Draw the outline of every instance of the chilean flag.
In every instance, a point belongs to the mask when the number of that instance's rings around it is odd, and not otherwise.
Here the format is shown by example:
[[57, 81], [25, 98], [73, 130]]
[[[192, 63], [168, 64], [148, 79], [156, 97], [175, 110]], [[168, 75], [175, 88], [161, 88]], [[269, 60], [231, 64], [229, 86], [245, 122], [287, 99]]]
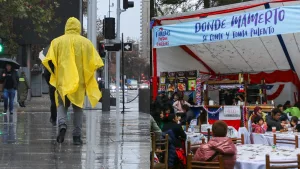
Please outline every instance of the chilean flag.
[[[237, 131], [241, 125], [241, 116], [233, 117], [228, 117], [224, 116], [224, 108], [208, 108], [208, 122], [209, 124], [213, 124], [215, 121], [220, 120], [224, 121], [228, 126], [231, 126], [234, 127]], [[241, 112], [240, 115], [242, 114]]]

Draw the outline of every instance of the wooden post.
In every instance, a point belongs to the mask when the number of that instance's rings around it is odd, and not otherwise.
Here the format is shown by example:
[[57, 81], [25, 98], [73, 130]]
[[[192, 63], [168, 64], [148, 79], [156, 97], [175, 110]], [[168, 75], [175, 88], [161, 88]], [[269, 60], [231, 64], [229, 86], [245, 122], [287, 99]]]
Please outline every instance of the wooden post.
[[296, 134], [295, 139], [295, 147], [298, 148], [299, 147], [298, 143], [299, 139], [298, 141], [298, 136]]
[[187, 154], [190, 154], [191, 150], [191, 142], [189, 140], [187, 143]]
[[268, 154], [266, 156], [266, 169], [270, 169], [270, 158]]
[[205, 85], [206, 85], [206, 90], [204, 90], [204, 105], [208, 105], [209, 104], [208, 95], [208, 86], [207, 81]]
[[241, 144], [244, 145], [245, 143], [244, 138], [244, 134], [241, 134]]
[[209, 128], [206, 130], [208, 131], [207, 134], [208, 134], [207, 139], [207, 143], [210, 139], [210, 137], [211, 133]]

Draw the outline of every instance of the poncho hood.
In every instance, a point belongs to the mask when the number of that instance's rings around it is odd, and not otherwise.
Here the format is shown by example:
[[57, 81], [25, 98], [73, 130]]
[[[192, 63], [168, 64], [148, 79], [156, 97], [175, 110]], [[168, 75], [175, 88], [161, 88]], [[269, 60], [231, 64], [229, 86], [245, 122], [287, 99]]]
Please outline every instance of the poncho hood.
[[81, 25], [80, 21], [76, 18], [74, 17], [72, 17], [68, 19], [65, 26], [65, 34], [78, 34], [78, 36], [81, 32]]

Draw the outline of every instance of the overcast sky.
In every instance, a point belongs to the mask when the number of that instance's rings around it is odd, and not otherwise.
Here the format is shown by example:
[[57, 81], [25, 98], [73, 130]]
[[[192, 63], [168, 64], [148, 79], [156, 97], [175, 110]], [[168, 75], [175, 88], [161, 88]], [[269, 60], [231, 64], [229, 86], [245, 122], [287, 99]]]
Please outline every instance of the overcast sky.
[[[121, 33], [124, 33], [124, 39], [126, 39], [126, 37], [129, 37], [136, 40], [140, 39], [140, 14], [141, 16], [140, 9], [140, 4], [141, 0], [130, 0], [135, 2], [134, 3], [135, 7], [133, 8], [129, 8], [125, 13], [124, 11], [121, 15]], [[98, 10], [97, 11], [97, 17], [103, 19], [106, 14], [106, 17], [110, 16], [109, 15], [109, 0], [98, 0], [97, 3]], [[116, 10], [117, 0], [110, 0], [112, 5], [113, 2], [115, 7], [111, 7], [111, 17], [116, 17]], [[84, 24], [85, 30], [87, 26], [86, 20], [85, 19]], [[121, 8], [123, 7], [122, 3], [123, 1], [124, 0], [120, 0], [121, 2]]]

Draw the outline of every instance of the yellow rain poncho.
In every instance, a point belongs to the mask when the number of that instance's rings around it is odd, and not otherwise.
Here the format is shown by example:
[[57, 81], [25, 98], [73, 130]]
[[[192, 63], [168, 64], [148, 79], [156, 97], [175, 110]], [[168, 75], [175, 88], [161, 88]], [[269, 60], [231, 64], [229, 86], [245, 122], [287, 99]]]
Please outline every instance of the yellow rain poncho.
[[[56, 88], [56, 96], [59, 94], [65, 105], [65, 95], [69, 99], [71, 103], [77, 106], [82, 108], [84, 104], [84, 98], [86, 94], [93, 108], [95, 107], [101, 97], [101, 93], [99, 90], [97, 82], [94, 76], [96, 70], [104, 65], [102, 60], [98, 53], [91, 42], [91, 41], [80, 35], [81, 29], [81, 25], [78, 19], [72, 17], [68, 19], [65, 28], [65, 34], [57, 38], [52, 41], [45, 59], [42, 61], [43, 65], [51, 72], [50, 84]], [[53, 62], [54, 68], [54, 72], [52, 72], [49, 63]], [[56, 97], [56, 102], [57, 103], [58, 96]]]

